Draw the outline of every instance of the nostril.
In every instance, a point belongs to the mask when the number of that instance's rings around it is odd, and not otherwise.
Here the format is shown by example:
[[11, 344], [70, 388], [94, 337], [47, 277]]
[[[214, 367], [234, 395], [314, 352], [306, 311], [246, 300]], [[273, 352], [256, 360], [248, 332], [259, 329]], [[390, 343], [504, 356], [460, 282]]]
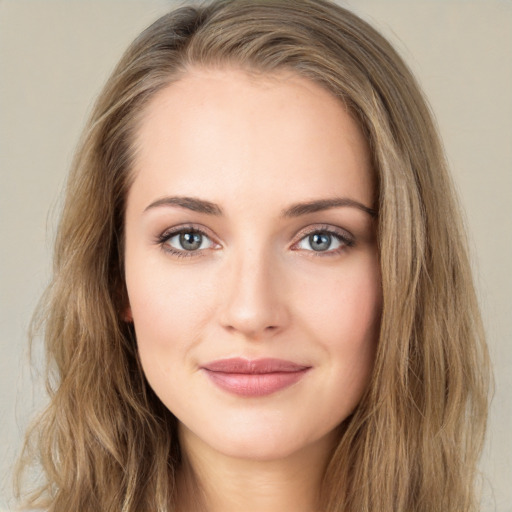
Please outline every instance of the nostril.
[[262, 328], [258, 328], [257, 326], [241, 325], [234, 325], [228, 324], [223, 326], [226, 330], [226, 331], [232, 334], [236, 334], [238, 333], [243, 334], [246, 338], [255, 340], [262, 339], [270, 335], [273, 335], [278, 332], [280, 328], [279, 325], [269, 325]]

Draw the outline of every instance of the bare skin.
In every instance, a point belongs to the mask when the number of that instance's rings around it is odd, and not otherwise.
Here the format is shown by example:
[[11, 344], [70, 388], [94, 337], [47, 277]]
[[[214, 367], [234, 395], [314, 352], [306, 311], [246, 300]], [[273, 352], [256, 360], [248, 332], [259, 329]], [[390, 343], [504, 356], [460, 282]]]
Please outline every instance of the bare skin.
[[[178, 511], [183, 512], [195, 512], [203, 510], [210, 512], [237, 512], [241, 510], [252, 512], [292, 510], [298, 512], [314, 512], [319, 499], [318, 494], [326, 464], [337, 439], [335, 432], [320, 441], [301, 450], [284, 459], [261, 461], [248, 460], [243, 458], [234, 460], [218, 452], [214, 452], [198, 440], [189, 431], [181, 434], [182, 445], [186, 454], [185, 466], [181, 473], [178, 486], [181, 490]], [[189, 443], [188, 436], [192, 437]]]
[[[337, 439], [339, 425], [353, 412], [366, 388], [373, 364], [381, 307], [380, 276], [372, 210], [375, 190], [366, 140], [343, 104], [321, 87], [290, 72], [261, 77], [233, 69], [191, 69], [183, 78], [156, 94], [148, 106], [138, 133], [134, 180], [127, 199], [125, 264], [129, 305], [124, 314], [134, 322], [141, 361], [146, 377], [160, 399], [178, 417], [180, 442], [185, 463], [178, 480], [179, 511], [238, 512], [316, 511], [323, 473]], [[219, 361], [242, 361], [248, 364], [268, 359], [293, 365], [296, 369], [259, 378], [211, 369]]]

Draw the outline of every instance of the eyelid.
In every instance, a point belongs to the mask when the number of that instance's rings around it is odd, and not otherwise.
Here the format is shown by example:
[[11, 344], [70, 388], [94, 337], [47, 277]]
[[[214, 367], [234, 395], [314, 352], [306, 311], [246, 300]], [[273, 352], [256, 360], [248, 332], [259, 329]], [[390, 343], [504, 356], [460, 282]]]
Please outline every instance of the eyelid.
[[355, 245], [355, 237], [348, 231], [342, 228], [328, 224], [317, 224], [306, 227], [300, 230], [294, 238], [294, 241], [291, 246], [291, 250], [300, 250], [295, 248], [302, 240], [311, 235], [317, 233], [326, 233], [334, 236], [343, 242], [343, 247], [338, 249], [323, 251], [306, 251], [309, 252], [315, 252], [315, 255], [323, 255], [334, 254], [338, 251], [348, 247]]
[[[188, 223], [167, 228], [156, 237], [155, 243], [161, 246], [162, 250], [177, 256], [182, 257], [202, 256], [207, 251], [212, 249], [216, 250], [222, 247], [217, 238], [209, 229], [202, 225], [193, 223]], [[306, 227], [302, 229], [295, 235], [294, 240], [289, 249], [298, 250], [297, 245], [307, 237], [316, 233], [326, 233], [335, 237], [342, 242], [342, 246], [335, 249], [323, 251], [304, 251], [312, 253], [316, 256], [326, 256], [336, 254], [355, 244], [355, 238], [348, 230], [328, 224], [314, 224]], [[209, 239], [214, 247], [192, 251], [181, 250], [165, 244], [172, 237], [185, 232], [194, 232], [199, 233]]]
[[[212, 231], [202, 225], [190, 223], [175, 226], [166, 229], [158, 235], [155, 240], [156, 244], [161, 246], [162, 250], [177, 256], [186, 257], [198, 256], [203, 255], [205, 251], [212, 249], [218, 249], [222, 245], [217, 241], [217, 237], [210, 232]], [[165, 243], [173, 237], [182, 233], [188, 233], [198, 233], [210, 240], [213, 246], [205, 249], [199, 249], [195, 251], [189, 251], [177, 249]]]

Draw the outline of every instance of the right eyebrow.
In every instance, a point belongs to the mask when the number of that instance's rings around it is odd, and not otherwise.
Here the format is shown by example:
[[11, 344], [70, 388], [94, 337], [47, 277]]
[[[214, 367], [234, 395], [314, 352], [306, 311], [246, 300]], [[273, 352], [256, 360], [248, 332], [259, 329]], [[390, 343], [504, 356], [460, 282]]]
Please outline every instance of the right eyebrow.
[[291, 206], [283, 211], [282, 215], [286, 217], [297, 217], [333, 208], [346, 207], [356, 208], [368, 214], [374, 219], [377, 215], [376, 210], [367, 206], [360, 202], [353, 199], [342, 197], [341, 198], [335, 197], [336, 198], [331, 198], [308, 201], [302, 203], [298, 203]]
[[223, 214], [222, 209], [217, 204], [197, 198], [184, 196], [166, 196], [155, 201], [148, 205], [144, 210], [144, 212], [157, 207], [166, 206], [176, 206], [197, 212], [212, 215], [219, 216]]

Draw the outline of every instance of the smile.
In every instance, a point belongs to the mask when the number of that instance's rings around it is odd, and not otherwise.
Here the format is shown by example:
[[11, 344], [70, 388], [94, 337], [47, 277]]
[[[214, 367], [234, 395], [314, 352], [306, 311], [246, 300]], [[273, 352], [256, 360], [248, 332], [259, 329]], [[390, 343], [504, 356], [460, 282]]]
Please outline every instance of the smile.
[[312, 367], [297, 364], [293, 362], [279, 359], [268, 359], [248, 360], [240, 358], [232, 358], [214, 361], [200, 367], [215, 385], [223, 390], [239, 396], [252, 397], [259, 397], [269, 395], [286, 388], [299, 381]]

